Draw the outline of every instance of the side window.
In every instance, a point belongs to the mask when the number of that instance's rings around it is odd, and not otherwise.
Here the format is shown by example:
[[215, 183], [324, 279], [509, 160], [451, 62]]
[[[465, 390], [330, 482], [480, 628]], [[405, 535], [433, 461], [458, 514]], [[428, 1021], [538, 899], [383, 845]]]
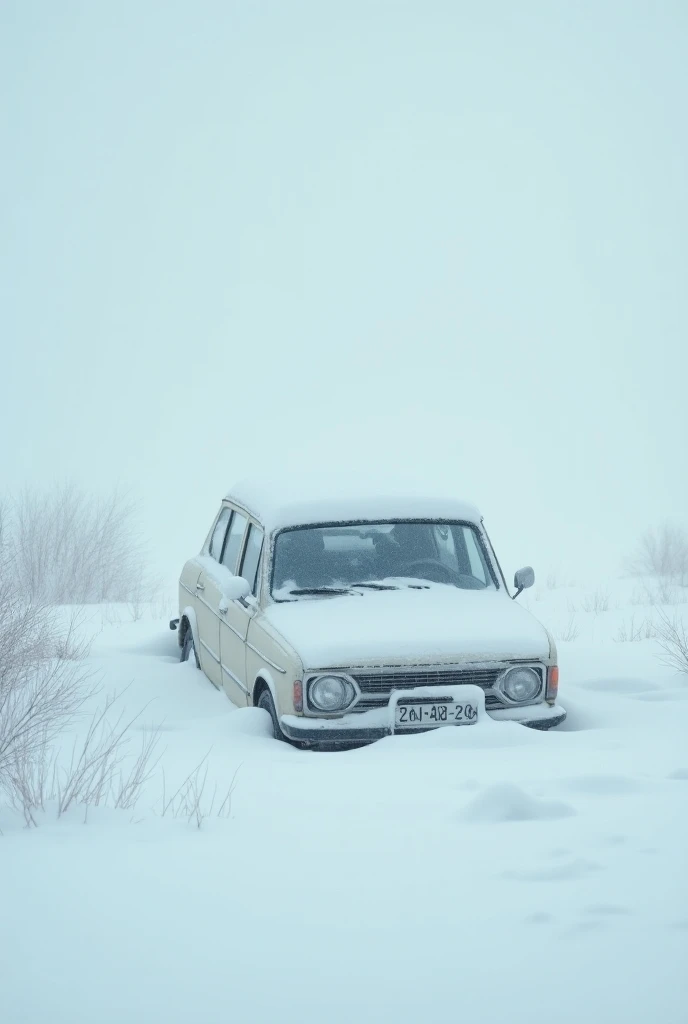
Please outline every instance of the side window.
[[222, 555], [221, 562], [231, 573], [235, 574], [236, 572], [238, 558], [241, 547], [247, 521], [246, 517], [237, 512], [234, 512]]
[[239, 574], [247, 580], [251, 586], [251, 591], [255, 596], [257, 587], [258, 570], [263, 540], [263, 531], [254, 524], [250, 524], [249, 530], [240, 572]]
[[227, 527], [231, 514], [231, 510], [226, 507], [222, 507], [220, 514], [212, 534], [209, 547], [209, 552], [212, 557], [219, 561]]

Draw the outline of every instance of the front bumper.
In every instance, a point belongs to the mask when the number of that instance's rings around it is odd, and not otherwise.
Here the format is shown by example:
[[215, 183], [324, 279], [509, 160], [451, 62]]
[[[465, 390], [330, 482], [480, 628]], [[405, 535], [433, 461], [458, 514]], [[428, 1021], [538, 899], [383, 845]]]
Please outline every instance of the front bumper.
[[[408, 735], [434, 730], [425, 728], [395, 729], [389, 707], [358, 714], [349, 714], [333, 719], [320, 719], [288, 715], [280, 717], [280, 725], [285, 736], [292, 741], [311, 745], [368, 743], [390, 735]], [[560, 706], [542, 703], [528, 706], [482, 711], [484, 715], [496, 722], [513, 721], [537, 730], [547, 730], [560, 724], [566, 719], [566, 710]]]

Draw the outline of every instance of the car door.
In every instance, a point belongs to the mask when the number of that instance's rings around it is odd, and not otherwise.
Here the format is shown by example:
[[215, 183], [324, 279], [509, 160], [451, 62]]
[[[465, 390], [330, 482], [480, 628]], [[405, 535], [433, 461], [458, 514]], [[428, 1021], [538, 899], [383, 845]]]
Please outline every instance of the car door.
[[[222, 685], [222, 677], [220, 657], [220, 623], [219, 606], [221, 595], [214, 573], [203, 567], [195, 585], [195, 605], [198, 630], [198, 653], [203, 671], [219, 689]], [[207, 549], [207, 557], [219, 563], [225, 543], [232, 512], [230, 507], [223, 504], [211, 533]]]
[[249, 520], [235, 566], [236, 573], [249, 581], [251, 594], [248, 599], [229, 602], [221, 617], [220, 632], [220, 647], [222, 663], [223, 684], [231, 700], [239, 706], [249, 705], [250, 699], [250, 683], [246, 676], [246, 643], [249, 625], [258, 608], [257, 598], [260, 581], [260, 566], [263, 547], [263, 529], [255, 522]]

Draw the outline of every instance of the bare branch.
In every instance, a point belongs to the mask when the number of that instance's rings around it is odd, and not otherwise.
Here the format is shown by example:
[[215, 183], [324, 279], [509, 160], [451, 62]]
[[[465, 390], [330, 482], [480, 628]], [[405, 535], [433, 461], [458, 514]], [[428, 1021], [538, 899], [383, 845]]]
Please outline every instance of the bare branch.
[[658, 613], [659, 621], [655, 626], [655, 636], [663, 653], [661, 659], [665, 664], [681, 673], [688, 674], [688, 630], [683, 620], [676, 614], [672, 619], [661, 609]]

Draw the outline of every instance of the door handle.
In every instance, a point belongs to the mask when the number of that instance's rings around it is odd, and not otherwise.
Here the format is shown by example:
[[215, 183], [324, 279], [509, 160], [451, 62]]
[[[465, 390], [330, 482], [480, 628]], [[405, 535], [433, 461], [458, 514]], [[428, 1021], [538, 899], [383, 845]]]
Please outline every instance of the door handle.
[[200, 582], [196, 584], [196, 590], [199, 591], [204, 591], [205, 587], [203, 583]]

